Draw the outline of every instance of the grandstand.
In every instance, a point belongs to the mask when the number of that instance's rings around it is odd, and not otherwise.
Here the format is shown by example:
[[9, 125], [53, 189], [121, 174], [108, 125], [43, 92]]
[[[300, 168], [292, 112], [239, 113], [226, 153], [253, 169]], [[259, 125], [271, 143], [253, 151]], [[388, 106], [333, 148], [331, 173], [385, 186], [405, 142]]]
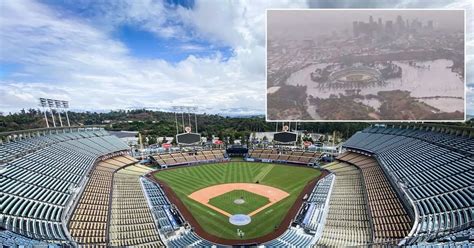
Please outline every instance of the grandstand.
[[2, 244], [4, 248], [5, 247], [32, 247], [30, 246], [37, 247], [48, 247], [48, 246], [52, 248], [55, 247], [60, 247], [55, 245], [40, 241], [28, 238], [10, 231], [3, 231], [1, 232], [0, 233], [0, 244]]
[[393, 241], [398, 241], [407, 236], [411, 228], [412, 223], [402, 204], [398, 198], [377, 162], [371, 157], [355, 153], [348, 152], [340, 156], [338, 159], [354, 165], [361, 169], [365, 183], [367, 194], [367, 200], [369, 205], [373, 226], [373, 238], [375, 243], [383, 243]]
[[129, 246], [142, 247], [162, 246], [163, 244], [158, 233], [154, 220], [141, 186], [140, 177], [152, 170], [148, 168], [140, 165], [132, 165], [121, 169], [114, 175], [110, 223], [109, 231], [110, 241], [110, 245], [115, 246]]
[[307, 247], [312, 245], [314, 237], [311, 235], [306, 234], [302, 229], [298, 228], [289, 228], [283, 235], [269, 242], [264, 244], [265, 247]]
[[302, 164], [306, 165], [316, 160], [320, 155], [320, 153], [309, 152], [301, 151], [291, 151], [279, 150], [264, 149], [260, 150], [253, 150], [250, 152], [248, 157], [256, 161], [262, 161], [262, 160], [267, 162], [271, 161], [278, 162], [298, 164]]
[[165, 168], [169, 166], [188, 165], [186, 164], [206, 163], [223, 161], [225, 158], [225, 150], [204, 150], [202, 151], [184, 152], [166, 153], [154, 155], [153, 157], [161, 167]]
[[69, 230], [72, 237], [79, 243], [93, 244], [96, 246], [106, 246], [108, 238], [107, 236], [108, 226], [108, 222], [110, 214], [109, 208], [112, 192], [112, 182], [114, 173], [119, 169], [127, 165], [138, 162], [130, 157], [124, 157], [120, 156], [104, 160], [99, 162], [92, 171], [90, 178], [82, 194], [69, 223]]
[[329, 195], [331, 195], [332, 190], [334, 183], [335, 174], [330, 174], [324, 178], [319, 181], [313, 190], [306, 203], [307, 209], [305, 209], [305, 214], [301, 213], [303, 218], [301, 222], [304, 228], [311, 233], [315, 233], [317, 238], [319, 237], [322, 231], [325, 224], [325, 221], [329, 207]]
[[151, 244], [162, 245], [144, 195], [141, 190], [140, 176], [152, 170], [136, 164], [137, 160], [125, 154], [129, 147], [100, 128], [56, 128], [15, 132], [2, 137], [3, 142], [0, 147], [2, 164], [2, 212], [1, 216], [2, 227], [13, 232], [2, 232], [2, 242], [20, 245], [24, 243], [34, 244], [44, 242], [75, 244], [83, 246], [88, 245], [95, 247], [113, 245], [144, 245]]
[[118, 140], [118, 138], [109, 135], [103, 129], [59, 129], [40, 132], [16, 134], [6, 139], [10, 142], [3, 143], [1, 147], [1, 160], [6, 163], [2, 165], [2, 201], [1, 205], [2, 213], [1, 217], [2, 225], [7, 229], [30, 238], [45, 240], [60, 240], [65, 241], [69, 239], [64, 223], [67, 216], [67, 211], [69, 207], [77, 197], [89, 170], [97, 159], [104, 155], [122, 151], [129, 148]]
[[[319, 181], [311, 186], [291, 224], [271, 240], [267, 239], [260, 244], [266, 247], [350, 246], [391, 245], [422, 246], [437, 245], [472, 245], [474, 234], [473, 227], [474, 209], [472, 195], [474, 133], [472, 128], [457, 128], [435, 125], [400, 124], [387, 126], [372, 126], [355, 134], [343, 144], [345, 152], [339, 155], [334, 162], [320, 166], [323, 172]], [[137, 160], [129, 155], [129, 146], [99, 127], [77, 128], [79, 127], [30, 130], [2, 133], [0, 147], [1, 193], [1, 220], [0, 243], [5, 246], [58, 246], [101, 247], [116, 246], [153, 247], [220, 246], [201, 237], [193, 228], [177, 206], [173, 204], [163, 187], [150, 176], [153, 168], [139, 164]], [[245, 160], [268, 163], [285, 163], [298, 166], [316, 166], [321, 154], [305, 151], [274, 149], [256, 149], [250, 150]], [[152, 155], [160, 168], [228, 161], [228, 156], [224, 150], [198, 150], [156, 154]]]
[[141, 179], [142, 186], [146, 194], [146, 197], [154, 218], [156, 224], [158, 222], [158, 228], [161, 235], [166, 236], [179, 228], [181, 223], [183, 222], [182, 219], [167, 198], [161, 187], [148, 179], [142, 178]]
[[[355, 134], [344, 144], [345, 148], [353, 152], [370, 156], [379, 164], [388, 181], [407, 210], [407, 214], [414, 220], [414, 224], [402, 244], [414, 244], [431, 242], [441, 237], [470, 228], [472, 224], [474, 212], [472, 197], [473, 159], [474, 145], [473, 132], [472, 128], [457, 128], [435, 125], [431, 126], [413, 125], [373, 126]], [[402, 228], [401, 231], [406, 232], [406, 228]], [[461, 237], [461, 241], [467, 237]]]
[[364, 191], [364, 183], [360, 171], [354, 166], [341, 162], [322, 167], [332, 172], [335, 176], [334, 184], [329, 203], [329, 211], [327, 215], [325, 225], [321, 237], [318, 242], [319, 245], [328, 246], [346, 246], [365, 245], [371, 243], [371, 229]]

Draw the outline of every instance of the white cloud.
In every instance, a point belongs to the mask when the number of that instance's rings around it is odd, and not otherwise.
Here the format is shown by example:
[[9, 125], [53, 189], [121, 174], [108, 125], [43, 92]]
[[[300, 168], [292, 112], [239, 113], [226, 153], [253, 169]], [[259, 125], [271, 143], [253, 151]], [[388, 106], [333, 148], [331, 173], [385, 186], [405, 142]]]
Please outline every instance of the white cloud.
[[192, 44], [187, 44], [179, 46], [180, 49], [184, 51], [205, 51], [207, 48], [204, 46]]
[[[242, 108], [254, 113], [263, 113], [264, 103], [264, 52], [261, 39], [251, 30], [252, 26], [235, 24], [242, 16], [234, 16], [230, 23], [222, 23], [221, 29], [227, 25], [232, 25], [233, 30], [239, 30], [235, 43], [230, 44], [236, 49], [236, 56], [224, 61], [219, 54], [204, 58], [190, 57], [174, 65], [158, 59], [135, 59], [122, 43], [109, 37], [107, 32], [78, 19], [60, 17], [57, 12], [39, 3], [27, 1], [3, 1], [2, 6], [3, 13], [0, 20], [0, 28], [2, 44], [1, 60], [23, 65], [23, 77], [0, 82], [0, 106], [4, 112], [17, 110], [24, 107], [37, 107], [36, 98], [45, 96], [56, 97], [70, 100], [72, 107], [82, 109], [112, 109], [139, 106], [152, 106], [161, 107], [174, 105], [191, 104], [216, 110], [223, 108]], [[165, 20], [161, 16], [164, 12], [162, 4], [149, 1], [114, 3], [115, 12], [104, 12], [104, 15], [116, 15], [107, 19], [119, 22], [127, 22], [142, 23], [145, 28], [156, 30], [157, 35], [174, 36], [183, 31], [167, 31], [161, 28]], [[202, 50], [203, 47], [188, 45], [180, 48], [190, 50]], [[250, 40], [243, 48], [237, 46], [242, 39]], [[255, 17], [252, 22], [259, 21], [258, 25], [263, 27], [263, 19]], [[241, 10], [254, 8], [249, 4], [247, 8], [241, 3]], [[256, 12], [264, 13], [260, 6]]]

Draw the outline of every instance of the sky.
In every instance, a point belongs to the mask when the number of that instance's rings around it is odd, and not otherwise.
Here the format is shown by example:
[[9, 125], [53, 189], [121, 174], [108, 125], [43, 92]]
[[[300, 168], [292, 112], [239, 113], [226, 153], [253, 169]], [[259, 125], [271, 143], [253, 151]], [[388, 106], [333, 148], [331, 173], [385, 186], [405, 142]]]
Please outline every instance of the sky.
[[362, 0], [358, 1], [340, 0], [309, 1], [261, 0], [236, 1], [216, 0], [123, 0], [1, 0], [0, 5], [0, 113], [16, 112], [23, 108], [37, 108], [40, 97], [68, 100], [72, 110], [83, 110], [104, 111], [118, 109], [145, 108], [166, 110], [174, 106], [199, 106], [199, 112], [249, 115], [265, 113], [265, 14], [267, 8], [455, 8], [466, 9], [468, 23], [466, 39], [467, 52], [468, 114], [474, 114], [474, 104], [473, 55], [474, 51], [472, 19], [473, 7], [469, 0], [446, 1], [442, 0], [388, 0], [384, 1]]

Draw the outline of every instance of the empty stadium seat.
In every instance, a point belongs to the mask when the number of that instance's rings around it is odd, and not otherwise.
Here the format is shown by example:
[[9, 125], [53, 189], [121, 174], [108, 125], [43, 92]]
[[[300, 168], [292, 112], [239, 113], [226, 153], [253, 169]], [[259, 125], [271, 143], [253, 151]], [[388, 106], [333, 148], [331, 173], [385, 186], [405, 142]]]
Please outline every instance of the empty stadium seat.
[[146, 245], [158, 247], [163, 246], [157, 228], [140, 183], [140, 177], [152, 170], [148, 168], [140, 165], [132, 165], [121, 169], [116, 172], [113, 178], [113, 186], [109, 235], [109, 245], [114, 246], [131, 246]]
[[370, 127], [353, 135], [343, 146], [354, 151], [370, 153], [374, 156], [384, 173], [393, 185], [397, 185], [397, 189], [403, 197], [404, 206], [417, 213], [415, 232], [404, 244], [419, 243], [429, 239], [434, 236], [443, 235], [454, 230], [461, 230], [466, 228], [473, 220], [474, 207], [472, 203], [472, 178], [474, 174], [473, 164], [474, 138], [433, 131], [420, 127]]
[[412, 223], [401, 202], [391, 186], [388, 180], [385, 176], [380, 166], [374, 158], [359, 154], [348, 152], [338, 157], [338, 160], [346, 162], [354, 165], [361, 169], [364, 179], [367, 192], [367, 196], [373, 225], [373, 237], [375, 243], [383, 243], [393, 241], [395, 245], [402, 239], [407, 236], [412, 227]]
[[0, 180], [2, 185], [2, 198], [1, 205], [2, 213], [0, 217], [2, 225], [6, 229], [35, 239], [68, 241], [62, 222], [66, 215], [67, 206], [73, 201], [83, 184], [83, 180], [96, 160], [101, 156], [119, 151], [127, 150], [128, 146], [115, 137], [100, 129], [65, 129], [63, 130], [0, 144], [0, 155], [3, 161], [9, 160], [3, 166], [2, 176]]
[[364, 193], [365, 190], [361, 173], [356, 167], [345, 163], [340, 163], [336, 162], [322, 167], [335, 174], [335, 179], [329, 202], [329, 209], [322, 234], [317, 244], [323, 246], [343, 246], [366, 245], [372, 242], [372, 233], [366, 201]]
[[279, 237], [278, 238], [271, 241], [263, 244], [266, 247], [310, 247], [313, 243], [314, 245], [314, 236], [304, 233], [302, 229], [298, 228], [292, 228], [290, 227], [287, 231], [283, 232], [285, 233]]
[[182, 152], [168, 153], [158, 154], [153, 156], [160, 166], [171, 166], [187, 164], [193, 164], [199, 162], [211, 162], [223, 160], [225, 157], [225, 150], [203, 150], [205, 151], [191, 152], [193, 153], [186, 152]]
[[71, 235], [76, 242], [80, 244], [84, 244], [100, 246], [106, 246], [108, 238], [107, 230], [109, 214], [109, 207], [111, 203], [110, 199], [112, 187], [112, 180], [114, 172], [132, 161], [125, 157], [115, 157], [100, 162], [94, 167], [89, 180], [74, 211], [69, 223], [69, 230]]

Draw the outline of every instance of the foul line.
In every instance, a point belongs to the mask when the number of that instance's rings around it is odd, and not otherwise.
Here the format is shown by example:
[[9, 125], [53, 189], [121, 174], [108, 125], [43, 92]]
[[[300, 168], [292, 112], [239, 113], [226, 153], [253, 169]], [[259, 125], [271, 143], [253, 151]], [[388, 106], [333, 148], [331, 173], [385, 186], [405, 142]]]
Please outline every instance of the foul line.
[[255, 182], [258, 181], [262, 180], [273, 168], [274, 166], [274, 164], [268, 164], [270, 165], [266, 165], [268, 166], [266, 167], [257, 175], [256, 176], [254, 179]]

